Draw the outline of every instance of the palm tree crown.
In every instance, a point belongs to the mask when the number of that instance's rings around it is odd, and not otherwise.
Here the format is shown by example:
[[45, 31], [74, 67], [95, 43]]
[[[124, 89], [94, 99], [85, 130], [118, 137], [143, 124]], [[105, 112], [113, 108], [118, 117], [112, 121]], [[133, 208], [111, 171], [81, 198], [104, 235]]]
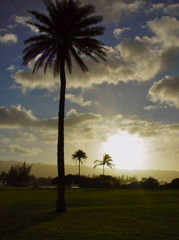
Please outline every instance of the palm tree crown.
[[101, 160], [95, 160], [94, 163], [95, 164], [94, 167], [95, 168], [98, 166], [103, 166], [103, 176], [104, 174], [104, 166], [106, 165], [111, 168], [116, 165], [111, 162], [113, 161], [110, 155], [108, 154], [104, 154], [103, 159]]
[[45, 74], [48, 68], [53, 68], [54, 76], [58, 74], [60, 75], [60, 97], [58, 113], [58, 135], [57, 156], [58, 180], [58, 191], [56, 212], [66, 212], [66, 206], [64, 197], [65, 193], [65, 175], [64, 152], [64, 128], [65, 106], [66, 78], [66, 65], [70, 73], [72, 72], [72, 61], [75, 60], [84, 73], [88, 68], [84, 62], [84, 55], [92, 59], [97, 62], [101, 59], [105, 60], [105, 48], [102, 42], [94, 38], [94, 37], [102, 35], [104, 31], [103, 27], [96, 25], [104, 19], [99, 15], [94, 15], [95, 11], [94, 6], [90, 4], [82, 5], [79, 0], [43, 0], [48, 12], [48, 15], [30, 10], [28, 11], [36, 18], [37, 22], [26, 22], [33, 26], [38, 30], [37, 34], [24, 41], [24, 43], [28, 45], [23, 52], [23, 64], [27, 65], [31, 60], [35, 59], [35, 63], [33, 69], [33, 73], [37, 71], [42, 67], [44, 68], [44, 72]]
[[46, 72], [47, 68], [53, 66], [54, 74], [55, 75], [59, 74], [61, 61], [65, 61], [67, 65], [70, 74], [72, 70], [72, 56], [83, 71], [87, 71], [88, 68], [84, 62], [82, 56], [86, 55], [87, 56], [98, 62], [98, 58], [105, 60], [105, 48], [102, 42], [94, 38], [95, 36], [99, 36], [103, 34], [104, 28], [100, 26], [91, 26], [100, 22], [104, 19], [100, 16], [94, 16], [95, 10], [94, 6], [90, 4], [83, 6], [82, 7], [80, 1], [70, 0], [64, 0], [60, 1], [58, 0], [54, 3], [50, 0], [43, 0], [49, 13], [49, 17], [44, 14], [28, 10], [41, 23], [31, 22], [26, 22], [36, 28], [37, 28], [39, 34], [29, 38], [24, 43], [30, 45], [23, 51], [24, 55], [24, 64], [26, 64], [34, 58], [38, 57], [35, 63], [33, 71], [37, 71], [40, 67], [44, 66], [44, 72]]
[[73, 155], [72, 153], [72, 158], [74, 161], [74, 162], [79, 164], [79, 176], [80, 174], [80, 164], [82, 164], [87, 161], [84, 160], [87, 159], [87, 156], [85, 152], [81, 150], [77, 150]]

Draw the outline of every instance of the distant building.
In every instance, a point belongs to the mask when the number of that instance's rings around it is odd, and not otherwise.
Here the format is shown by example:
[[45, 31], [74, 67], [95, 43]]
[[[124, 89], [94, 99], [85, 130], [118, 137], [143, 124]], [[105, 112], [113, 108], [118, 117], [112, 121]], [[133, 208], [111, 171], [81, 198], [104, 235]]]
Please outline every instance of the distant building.
[[0, 180], [0, 186], [6, 186], [7, 184], [5, 180]]

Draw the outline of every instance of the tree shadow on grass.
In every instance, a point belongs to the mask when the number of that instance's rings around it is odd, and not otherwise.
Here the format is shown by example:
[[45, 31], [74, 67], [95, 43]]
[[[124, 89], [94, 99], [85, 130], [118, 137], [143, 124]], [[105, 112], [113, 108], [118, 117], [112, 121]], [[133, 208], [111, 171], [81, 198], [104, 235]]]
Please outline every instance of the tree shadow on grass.
[[[60, 216], [61, 215], [63, 215], [55, 211], [45, 211], [37, 212], [34, 210], [29, 211], [28, 209], [23, 212], [17, 212], [17, 210], [9, 209], [10, 210], [1, 212], [1, 220], [0, 239], [5, 239], [12, 236], [12, 237], [29, 227], [31, 227], [41, 224], [39, 223], [47, 222]], [[14, 206], [14, 209], [16, 209], [16, 206]]]

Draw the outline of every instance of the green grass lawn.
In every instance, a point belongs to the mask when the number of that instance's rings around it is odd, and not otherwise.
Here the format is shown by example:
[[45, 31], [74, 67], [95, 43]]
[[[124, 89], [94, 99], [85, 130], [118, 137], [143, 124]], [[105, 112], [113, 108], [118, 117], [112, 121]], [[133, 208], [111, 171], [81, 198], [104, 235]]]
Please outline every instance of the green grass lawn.
[[55, 208], [56, 198], [56, 189], [51, 189], [15, 188], [0, 187], [0, 240], [27, 240], [78, 240], [111, 240], [115, 239], [128, 240], [179, 240], [179, 191], [174, 191], [170, 190], [164, 191], [159, 190], [155, 191], [145, 190], [120, 190], [98, 189], [79, 189], [66, 191], [66, 198], [68, 211], [64, 214], [57, 214], [53, 212]]

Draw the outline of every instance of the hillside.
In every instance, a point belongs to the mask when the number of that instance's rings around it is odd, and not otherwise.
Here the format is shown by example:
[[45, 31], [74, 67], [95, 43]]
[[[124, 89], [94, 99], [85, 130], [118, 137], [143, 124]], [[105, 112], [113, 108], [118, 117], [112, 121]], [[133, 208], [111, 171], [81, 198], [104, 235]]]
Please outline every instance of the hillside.
[[[117, 168], [111, 169], [107, 169], [106, 167], [105, 172], [105, 174], [108, 175], [119, 176], [123, 175], [128, 176], [136, 176], [139, 181], [142, 177], [146, 177], [146, 178], [151, 176], [155, 178], [159, 181], [170, 182], [175, 178], [179, 178], [179, 171], [163, 170], [133, 170], [115, 169]], [[37, 177], [56, 177], [57, 175], [57, 167], [58, 166], [54, 165], [39, 163], [33, 163], [31, 173]], [[98, 175], [102, 173], [102, 169], [100, 168], [93, 169], [92, 167], [86, 166], [81, 166], [81, 174], [84, 175]], [[0, 159], [0, 173], [3, 171], [7, 172], [10, 168], [13, 165], [18, 164], [23, 162], [13, 161], [1, 161]], [[78, 172], [78, 166], [76, 165], [66, 165], [65, 172], [66, 170], [66, 175], [69, 174], [77, 174]]]

